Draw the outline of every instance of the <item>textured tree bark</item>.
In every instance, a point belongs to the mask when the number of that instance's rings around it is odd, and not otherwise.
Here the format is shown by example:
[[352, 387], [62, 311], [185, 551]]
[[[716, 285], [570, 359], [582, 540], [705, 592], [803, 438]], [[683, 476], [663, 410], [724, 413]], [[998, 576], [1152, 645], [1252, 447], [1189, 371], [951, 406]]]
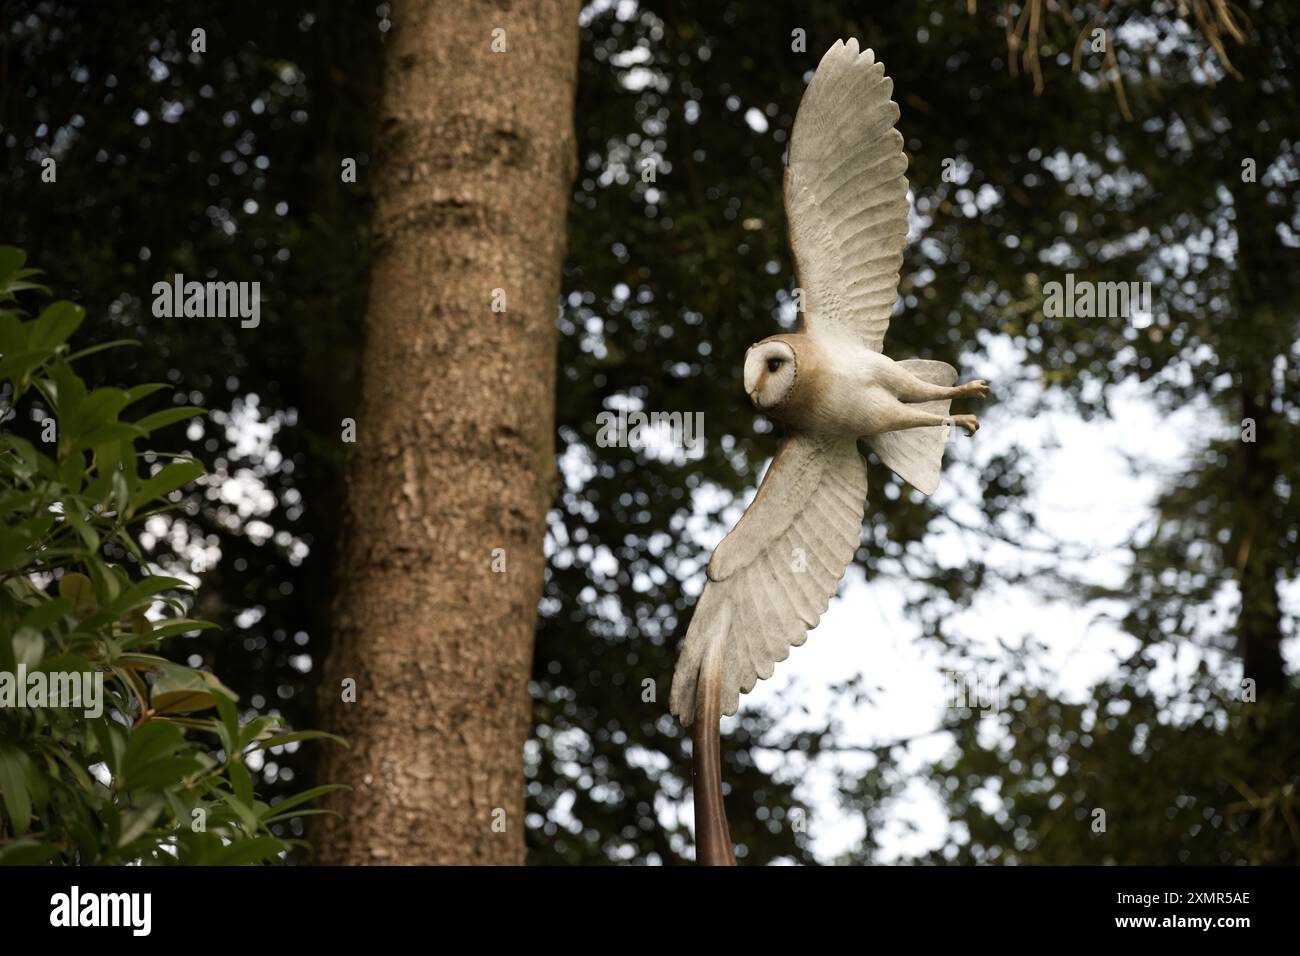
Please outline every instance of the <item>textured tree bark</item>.
[[[338, 570], [332, 648], [320, 689], [321, 726], [349, 737], [351, 751], [333, 748], [323, 757], [318, 780], [351, 786], [325, 803], [341, 816], [320, 816], [311, 836], [317, 862], [339, 864], [523, 863], [523, 747], [530, 723], [528, 690], [536, 612], [542, 586], [544, 517], [554, 492], [555, 317], [564, 249], [565, 215], [576, 164], [573, 118], [578, 39], [577, 0], [544, 0], [508, 5], [396, 1], [386, 56], [374, 184], [371, 279], [362, 364], [362, 394]], [[356, 682], [356, 702], [344, 702], [341, 689], [348, 677]]]

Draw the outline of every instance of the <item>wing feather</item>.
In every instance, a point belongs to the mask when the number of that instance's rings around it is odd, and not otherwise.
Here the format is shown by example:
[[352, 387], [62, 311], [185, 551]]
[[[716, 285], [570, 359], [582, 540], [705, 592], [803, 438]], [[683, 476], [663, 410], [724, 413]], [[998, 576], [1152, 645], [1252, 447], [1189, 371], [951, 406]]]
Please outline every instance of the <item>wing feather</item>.
[[764, 565], [763, 571], [775, 585], [771, 595], [774, 602], [781, 604], [788, 608], [796, 619], [806, 627], [816, 626], [817, 618], [809, 601], [800, 593], [792, 589], [774, 560], [773, 555], [769, 552], [763, 558]]
[[699, 668], [712, 642], [724, 641], [722, 660], [722, 713], [735, 714], [741, 695], [772, 675], [777, 663], [787, 658], [791, 647], [803, 644], [827, 607], [859, 542], [867, 488], [865, 462], [852, 439], [793, 435], [786, 439], [764, 478], [755, 499], [730, 534], [718, 545], [710, 562], [705, 587], [692, 618], [673, 679], [670, 704], [673, 712], [687, 725], [694, 719]]
[[906, 162], [902, 137], [895, 128], [900, 112], [891, 98], [894, 85], [869, 49], [860, 53], [856, 39], [834, 44], [823, 58], [800, 104], [791, 138], [785, 188], [787, 217], [800, 285], [804, 293], [804, 322], [808, 328], [859, 338], [880, 352], [897, 294], [898, 276], [908, 229]]

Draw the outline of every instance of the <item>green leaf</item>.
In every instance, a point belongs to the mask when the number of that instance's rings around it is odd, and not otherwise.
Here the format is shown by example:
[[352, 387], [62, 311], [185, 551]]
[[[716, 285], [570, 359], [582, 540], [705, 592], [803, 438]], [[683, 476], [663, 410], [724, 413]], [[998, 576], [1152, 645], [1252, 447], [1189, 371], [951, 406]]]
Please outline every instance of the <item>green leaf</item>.
[[185, 741], [183, 733], [177, 728], [165, 723], [149, 721], [143, 724], [129, 734], [123, 765], [123, 773], [129, 773], [157, 760], [171, 755], [184, 747]]
[[53, 349], [26, 349], [20, 352], [6, 353], [0, 363], [0, 380], [9, 380], [18, 382], [54, 354]]
[[153, 826], [159, 815], [165, 809], [166, 801], [162, 796], [152, 796], [142, 800], [135, 806], [124, 813], [121, 830], [115, 845], [124, 847], [143, 835]]
[[44, 601], [28, 611], [26, 615], [22, 620], [23, 625], [41, 631], [45, 630], [73, 611], [72, 604], [63, 597]]
[[239, 732], [238, 713], [236, 705], [236, 700], [222, 693], [215, 693], [214, 700], [220, 720], [219, 729], [223, 747], [228, 754], [233, 754], [238, 747]]
[[180, 579], [164, 575], [150, 575], [135, 583], [130, 585], [109, 602], [93, 617], [83, 622], [83, 626], [91, 628], [118, 620], [137, 607], [147, 608], [154, 603], [154, 596], [163, 591], [171, 589], [189, 589], [188, 583]]
[[181, 785], [185, 777], [204, 769], [204, 764], [194, 755], [188, 752], [188, 744], [183, 731], [178, 727], [165, 721], [148, 721], [130, 734], [123, 759], [120, 786], [128, 790], [161, 789]]
[[88, 394], [78, 409], [74, 423], [77, 430], [114, 421], [117, 415], [126, 405], [128, 401], [127, 393], [118, 388], [98, 388]]
[[235, 795], [222, 791], [218, 791], [221, 800], [233, 810], [247, 834], [251, 836], [257, 832], [259, 818], [253, 808]]
[[60, 441], [59, 454], [61, 460], [58, 469], [58, 475], [59, 483], [75, 494], [80, 493], [85, 475], [85, 464], [84, 455], [76, 454], [72, 442], [65, 439]]
[[86, 394], [85, 384], [65, 361], [55, 360], [49, 367], [49, 379], [37, 382], [61, 418], [71, 419], [75, 417]]
[[[12, 299], [12, 292], [27, 290], [38, 290], [50, 295], [51, 290], [44, 285], [25, 281], [16, 277], [0, 289], [0, 298]], [[31, 274], [38, 274], [41, 270], [22, 270], [16, 275]]]
[[148, 433], [171, 424], [197, 416], [206, 414], [206, 410], [196, 406], [181, 406], [160, 411], [146, 416], [133, 424]]
[[82, 574], [75, 572], [65, 572], [61, 578], [59, 584], [59, 593], [62, 598], [70, 602], [74, 613], [80, 617], [94, 612], [98, 605], [93, 586], [89, 578]]
[[129, 405], [139, 401], [168, 387], [165, 383], [148, 383], [129, 388], [127, 391]]
[[142, 553], [134, 540], [122, 528], [118, 528], [113, 535], [114, 539], [118, 541], [135, 557], [138, 562], [144, 565], [145, 561]]
[[192, 460], [184, 460], [168, 464], [151, 477], [143, 482], [131, 497], [129, 511], [133, 513], [141, 505], [153, 500], [165, 497], [172, 492], [204, 474], [204, 467], [200, 462]]
[[71, 439], [73, 449], [84, 449], [112, 442], [127, 441], [145, 437], [146, 433], [134, 424], [118, 422], [96, 426], [83, 433], [78, 431]]
[[31, 838], [11, 841], [0, 845], [0, 866], [37, 866], [51, 861], [59, 855], [59, 848], [55, 845], [40, 842]]
[[75, 501], [64, 501], [63, 506], [63, 513], [66, 520], [76, 531], [92, 554], [97, 554], [100, 547], [100, 535], [86, 521], [82, 515], [80, 505]]
[[[244, 804], [251, 806], [254, 801], [254, 792], [252, 779], [246, 767], [238, 761], [232, 761], [227, 769], [233, 791], [238, 799]], [[252, 829], [256, 829], [256, 816], [252, 821]]]
[[27, 259], [26, 252], [17, 247], [3, 244], [0, 248], [0, 288], [15, 273], [22, 268]]
[[26, 327], [15, 312], [0, 309], [0, 355], [8, 355], [26, 349], [27, 333]]
[[[146, 790], [163, 789], [182, 787], [187, 777], [201, 772], [206, 769], [206, 764], [195, 755], [187, 753], [154, 761], [145, 766], [137, 769], [124, 777], [124, 787], [135, 792]], [[149, 721], [150, 724], [164, 725], [164, 721]]]
[[252, 749], [263, 750], [289, 743], [319, 739], [326, 739], [339, 744], [346, 748], [350, 749], [350, 745], [346, 738], [323, 731], [315, 730], [301, 730], [278, 735], [266, 740], [259, 741]]
[[206, 710], [215, 706], [213, 693], [202, 672], [175, 665], [160, 667], [161, 674], [153, 684], [150, 706], [159, 713], [182, 713]]
[[51, 304], [43, 310], [30, 329], [28, 343], [30, 348], [35, 349], [42, 348], [53, 349], [63, 344], [80, 325], [85, 318], [85, 311], [82, 307], [67, 301], [60, 300]]
[[29, 829], [32, 807], [28, 779], [33, 772], [31, 761], [27, 754], [9, 743], [0, 743], [0, 791], [14, 834], [21, 836]]
[[329, 784], [311, 788], [295, 794], [268, 808], [262, 815], [264, 820], [271, 816], [284, 814], [294, 809], [310, 802], [323, 795], [340, 790], [350, 789], [343, 784]]
[[281, 718], [273, 715], [264, 715], [254, 719], [240, 729], [239, 736], [239, 748], [243, 749], [253, 742], [259, 740], [270, 739], [281, 723]]
[[238, 866], [274, 860], [287, 848], [284, 842], [270, 836], [261, 836], [249, 839], [236, 841], [226, 846], [209, 860], [209, 864], [216, 866]]
[[138, 631], [133, 635], [126, 635], [118, 638], [117, 645], [120, 651], [124, 651], [160, 641], [165, 638], [177, 635], [216, 628], [215, 623], [185, 619], [165, 619], [166, 623], [151, 622], [148, 632]]
[[[98, 747], [98, 753], [112, 775], [116, 777], [120, 774], [127, 743], [127, 729], [110, 720], [96, 720], [90, 725]], [[120, 676], [121, 672], [114, 670]]]
[[112, 474], [112, 500], [113, 510], [119, 515], [126, 515], [130, 507], [130, 489], [125, 476], [122, 471], [116, 470]]
[[134, 339], [118, 339], [88, 347], [67, 355], [65, 360], [71, 362], [107, 350], [120, 347], [139, 347], [142, 343]]

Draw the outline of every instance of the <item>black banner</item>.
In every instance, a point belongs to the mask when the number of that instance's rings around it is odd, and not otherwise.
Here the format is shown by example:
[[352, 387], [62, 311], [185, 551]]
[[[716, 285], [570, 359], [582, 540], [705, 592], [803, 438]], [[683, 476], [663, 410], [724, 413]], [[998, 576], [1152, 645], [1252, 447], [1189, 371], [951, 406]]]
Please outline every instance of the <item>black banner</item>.
[[[266, 868], [13, 868], [2, 873], [6, 940], [13, 942], [78, 934], [79, 940], [120, 944], [201, 942], [209, 933], [233, 933], [250, 942], [296, 941], [326, 932], [332, 941], [424, 938], [432, 931], [449, 942], [469, 933], [494, 939], [535, 936], [539, 920], [562, 933], [566, 922], [584, 939], [597, 927], [667, 943], [682, 925], [713, 921], [699, 909], [701, 898], [716, 908], [718, 933], [734, 934], [736, 917], [752, 921], [751, 930], [820, 923], [828, 933], [846, 930], [888, 940], [893, 932], [938, 931], [976, 940], [986, 934], [1044, 932], [1043, 941], [1099, 937], [1184, 943], [1194, 935], [1226, 946], [1261, 933], [1274, 936], [1292, 927], [1299, 883], [1294, 868], [953, 868], [697, 869], [670, 873], [651, 869]], [[754, 913], [755, 900], [784, 901]], [[574, 905], [595, 899], [608, 905]]]

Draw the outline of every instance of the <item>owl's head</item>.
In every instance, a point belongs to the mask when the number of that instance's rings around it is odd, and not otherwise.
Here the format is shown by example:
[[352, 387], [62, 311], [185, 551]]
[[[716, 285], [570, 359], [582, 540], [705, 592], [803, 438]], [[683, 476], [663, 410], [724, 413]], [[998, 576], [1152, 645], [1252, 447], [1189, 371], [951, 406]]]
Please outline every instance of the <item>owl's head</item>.
[[788, 343], [776, 338], [768, 338], [754, 345], [747, 352], [744, 367], [744, 387], [755, 407], [762, 411], [768, 411], [782, 404], [789, 397], [796, 379], [796, 359], [794, 350]]

